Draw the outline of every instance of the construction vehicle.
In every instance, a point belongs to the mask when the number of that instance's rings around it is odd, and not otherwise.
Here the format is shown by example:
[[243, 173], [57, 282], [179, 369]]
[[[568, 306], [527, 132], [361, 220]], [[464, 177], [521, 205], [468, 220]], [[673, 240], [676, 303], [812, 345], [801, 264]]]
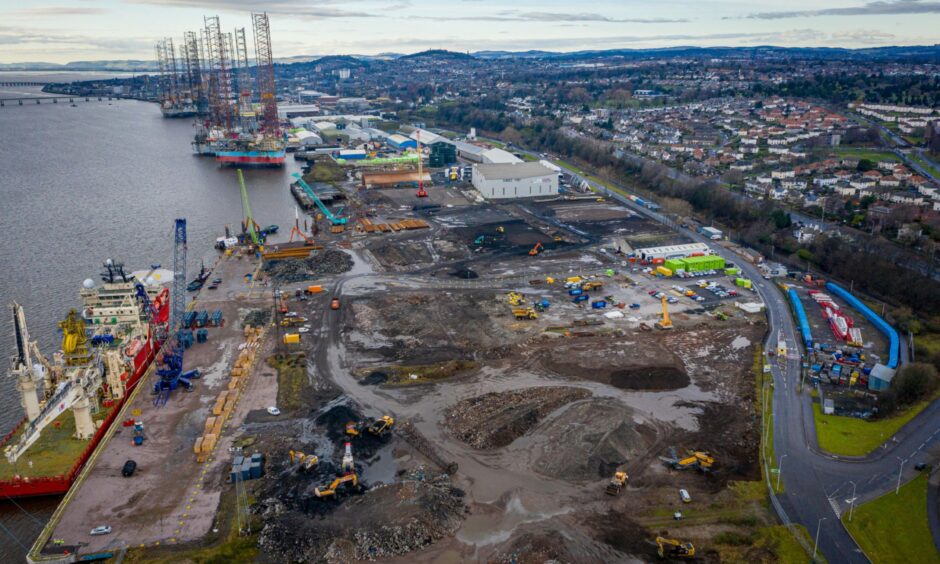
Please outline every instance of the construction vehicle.
[[532, 308], [513, 308], [512, 312], [516, 319], [537, 319], [538, 315], [536, 311]]
[[597, 281], [591, 281], [589, 282], [583, 282], [581, 286], [581, 290], [588, 291], [598, 289], [603, 289], [603, 282]]
[[314, 495], [319, 498], [335, 496], [339, 487], [349, 483], [354, 488], [358, 486], [358, 476], [354, 473], [350, 473], [335, 479], [330, 483], [318, 486], [314, 489]]
[[308, 455], [300, 451], [289, 450], [289, 455], [290, 463], [300, 465], [297, 467], [305, 470], [309, 470], [318, 464], [318, 456], [314, 455]]
[[351, 421], [346, 424], [345, 430], [346, 434], [352, 437], [358, 437], [361, 433], [361, 427], [360, 423]]
[[619, 495], [627, 482], [628, 476], [625, 471], [617, 471], [611, 479], [605, 490], [608, 495]]
[[573, 297], [572, 303], [579, 304], [588, 300], [589, 296], [583, 294], [581, 294]]
[[496, 230], [499, 234], [505, 233], [505, 228], [502, 226], [498, 226]]
[[543, 249], [544, 248], [541, 242], [537, 242], [533, 248], [529, 251], [529, 255], [531, 256], [535, 256], [539, 254]]
[[513, 291], [508, 294], [508, 300], [510, 305], [515, 306], [519, 306], [523, 304], [525, 300], [525, 296], [523, 294]]
[[352, 446], [350, 442], [345, 442], [345, 450], [341, 465], [343, 472], [350, 473], [354, 472], [354, 460], [352, 452]]
[[719, 320], [724, 321], [728, 320], [728, 315], [720, 310], [716, 310], [715, 313], [715, 318]]
[[714, 458], [706, 452], [700, 451], [691, 451], [683, 458], [678, 457], [674, 448], [669, 448], [670, 457], [659, 457], [665, 464], [677, 470], [697, 469], [702, 472], [706, 472], [710, 471], [715, 462]]
[[550, 307], [550, 303], [548, 299], [542, 298], [541, 300], [533, 302], [533, 306], [537, 312], [542, 312]]
[[554, 284], [555, 280], [553, 277], [546, 276], [545, 281], [548, 284]]
[[391, 416], [387, 415], [384, 415], [379, 419], [374, 420], [367, 430], [374, 435], [381, 436], [390, 431], [395, 422]]
[[678, 540], [661, 537], [657, 537], [656, 542], [658, 549], [658, 554], [660, 558], [672, 557], [691, 558], [695, 556], [695, 548], [691, 542], [682, 542]]
[[656, 323], [656, 327], [663, 330], [668, 330], [673, 328], [671, 320], [669, 316], [667, 302], [667, 297], [664, 293], [661, 298], [662, 310], [662, 319]]

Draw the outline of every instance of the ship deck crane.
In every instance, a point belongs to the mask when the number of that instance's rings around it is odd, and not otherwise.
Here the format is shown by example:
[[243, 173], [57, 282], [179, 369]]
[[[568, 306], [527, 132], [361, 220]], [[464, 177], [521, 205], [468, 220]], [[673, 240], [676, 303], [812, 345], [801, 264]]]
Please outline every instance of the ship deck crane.
[[345, 225], [349, 222], [347, 217], [341, 217], [332, 213], [326, 205], [322, 201], [313, 190], [303, 179], [299, 173], [294, 173], [293, 176], [304, 191], [315, 203], [324, 215], [334, 226]]

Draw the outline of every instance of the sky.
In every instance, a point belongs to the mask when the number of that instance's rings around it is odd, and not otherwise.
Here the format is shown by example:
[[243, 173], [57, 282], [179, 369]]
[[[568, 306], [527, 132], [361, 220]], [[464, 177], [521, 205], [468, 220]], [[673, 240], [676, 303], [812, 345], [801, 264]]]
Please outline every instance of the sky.
[[219, 15], [223, 31], [245, 26], [251, 35], [250, 11], [267, 11], [271, 22], [275, 58], [339, 54], [409, 53], [435, 48], [463, 51], [540, 49], [556, 51], [683, 46], [820, 46], [856, 48], [889, 45], [931, 45], [940, 43], [940, 0], [661, 0], [651, 1], [629, 0], [535, 0], [513, 1], [477, 0], [0, 0], [0, 63], [152, 59], [154, 42], [164, 37], [181, 38], [184, 31], [200, 29], [204, 16]]

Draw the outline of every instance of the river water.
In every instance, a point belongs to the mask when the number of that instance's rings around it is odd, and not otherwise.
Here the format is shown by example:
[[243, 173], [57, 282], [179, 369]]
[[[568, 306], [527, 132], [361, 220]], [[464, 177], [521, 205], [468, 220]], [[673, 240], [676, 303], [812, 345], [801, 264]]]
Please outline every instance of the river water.
[[[78, 292], [84, 278], [98, 279], [101, 264], [109, 257], [124, 262], [131, 271], [159, 263], [172, 269], [174, 217], [186, 217], [188, 225], [188, 273], [198, 271], [200, 258], [214, 259], [212, 245], [227, 224], [238, 230], [243, 211], [235, 169], [220, 168], [212, 159], [192, 156], [190, 144], [194, 129], [190, 120], [165, 120], [155, 104], [133, 101], [79, 102], [73, 107], [64, 103], [0, 107], [0, 307], [0, 433], [6, 434], [23, 416], [13, 380], [5, 374], [15, 348], [8, 304], [15, 300], [24, 307], [31, 336], [48, 356], [59, 348], [57, 323], [73, 307], [78, 307]], [[0, 562], [19, 562], [56, 506], [57, 499], [0, 501]], [[253, 213], [259, 225], [278, 224], [287, 232], [294, 218], [294, 202], [288, 189], [290, 174], [299, 170], [291, 157], [284, 169], [248, 170], [245, 175]], [[0, 87], [0, 98], [43, 96], [39, 87]], [[0, 73], [0, 82], [16, 80], [41, 80], [28, 73]], [[79, 77], [43, 77], [47, 80], [62, 81]]]

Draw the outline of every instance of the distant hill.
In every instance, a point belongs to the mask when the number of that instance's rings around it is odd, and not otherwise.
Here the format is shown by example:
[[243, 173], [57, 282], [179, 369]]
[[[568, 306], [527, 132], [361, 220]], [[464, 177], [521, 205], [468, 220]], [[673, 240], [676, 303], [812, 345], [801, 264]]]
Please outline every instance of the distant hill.
[[[749, 47], [704, 47], [686, 46], [652, 49], [625, 49], [585, 50], [570, 52], [557, 52], [540, 50], [514, 51], [486, 50], [470, 54], [442, 49], [433, 49], [411, 54], [385, 53], [378, 55], [299, 56], [277, 59], [277, 64], [308, 64], [313, 63], [357, 66], [365, 62], [395, 59], [405, 60], [414, 59], [468, 60], [477, 59], [532, 59], [585, 60], [616, 57], [630, 59], [659, 58], [765, 58], [835, 60], [864, 60], [918, 62], [940, 62], [940, 44], [917, 46], [892, 46], [858, 49], [763, 46]], [[112, 61], [77, 61], [64, 64], [41, 62], [29, 62], [0, 64], [0, 70], [45, 70], [152, 72], [158, 71], [155, 61], [131, 60], [116, 60]]]
[[463, 60], [474, 59], [472, 55], [466, 53], [456, 52], [440, 49], [432, 49], [399, 57], [400, 60], [428, 58], [445, 59], [459, 59]]

